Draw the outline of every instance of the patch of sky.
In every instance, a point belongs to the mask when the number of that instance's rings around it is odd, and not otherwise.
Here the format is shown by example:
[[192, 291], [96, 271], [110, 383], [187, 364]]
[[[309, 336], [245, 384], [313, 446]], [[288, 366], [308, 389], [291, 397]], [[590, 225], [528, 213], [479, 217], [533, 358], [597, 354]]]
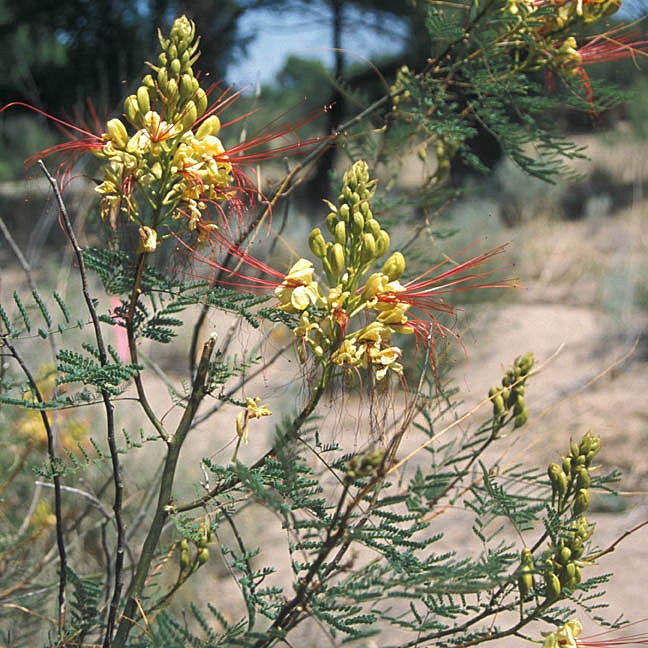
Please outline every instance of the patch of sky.
[[[231, 66], [227, 74], [227, 80], [239, 87], [247, 85], [253, 87], [257, 84], [271, 83], [289, 55], [319, 59], [329, 66], [333, 66], [334, 52], [332, 48], [333, 36], [333, 14], [327, 3], [313, 1], [307, 7], [281, 11], [264, 9], [249, 13], [242, 19], [241, 30], [244, 36], [252, 36], [247, 57]], [[395, 54], [402, 49], [408, 34], [406, 22], [386, 13], [372, 12], [348, 5], [344, 8], [344, 21], [341, 40], [348, 65], [366, 58]]]

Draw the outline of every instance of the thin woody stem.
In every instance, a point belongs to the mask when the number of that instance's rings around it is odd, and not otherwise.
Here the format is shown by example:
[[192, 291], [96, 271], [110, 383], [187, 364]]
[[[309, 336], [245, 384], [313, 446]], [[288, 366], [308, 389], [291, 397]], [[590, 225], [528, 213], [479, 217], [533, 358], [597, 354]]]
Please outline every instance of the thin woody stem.
[[[133, 364], [138, 364], [137, 348], [135, 339], [134, 320], [137, 301], [141, 292], [141, 287], [142, 279], [145, 267], [146, 253], [141, 253], [138, 258], [127, 314], [125, 320], [130, 357]], [[134, 379], [139, 401], [147, 417], [156, 430], [161, 439], [168, 443], [169, 438], [164, 427], [155, 414], [148, 401], [139, 370], [134, 374]]]
[[138, 564], [127, 594], [127, 601], [111, 648], [124, 648], [129, 634], [139, 614], [138, 601], [142, 594], [159, 539], [168, 516], [169, 505], [172, 499], [173, 485], [180, 452], [190, 430], [192, 421], [208, 389], [208, 376], [211, 356], [215, 345], [215, 337], [211, 336], [204, 345], [189, 401], [182, 417], [174, 434], [167, 443], [168, 449], [160, 482], [158, 501], [152, 522], [143, 546]]
[[[104, 642], [106, 648], [109, 644], [123, 585], [122, 580], [122, 574], [124, 558], [124, 525], [122, 515], [123, 487], [120, 462], [114, 432], [114, 409], [110, 398], [110, 394], [106, 389], [100, 388], [101, 393], [106, 413], [107, 437], [111, 459], [115, 492], [113, 507], [117, 532], [117, 540], [113, 596], [111, 601]], [[89, 291], [86, 268], [82, 251], [75, 234], [57, 182], [51, 175], [40, 159], [38, 163], [53, 189], [59, 208], [62, 222], [67, 235], [73, 247], [79, 269], [84, 299], [91, 317], [100, 362], [102, 367], [109, 363], [98, 316]], [[64, 566], [62, 561], [61, 567], [62, 571]]]
[[[57, 467], [57, 460], [54, 445], [54, 435], [47, 414], [44, 410], [39, 410], [41, 419], [47, 435], [48, 455], [49, 468], [54, 486], [54, 511], [56, 519], [56, 539], [60, 561], [58, 605], [58, 633], [61, 644], [65, 644], [64, 630], [65, 622], [65, 591], [67, 575], [67, 565], [62, 512], [62, 499], [60, 478]], [[38, 402], [43, 403], [42, 395], [32, 374], [15, 348], [9, 341], [6, 336], [2, 336], [3, 345], [6, 346], [23, 371]]]
[[[291, 429], [290, 438], [296, 438], [299, 431], [305, 422], [315, 409], [325, 390], [330, 376], [331, 368], [330, 364], [325, 367], [320, 380], [306, 406], [294, 420]], [[240, 480], [234, 478], [224, 483], [219, 484], [201, 497], [193, 501], [183, 505], [175, 505], [169, 507], [170, 512], [178, 513], [188, 511], [203, 506], [215, 497], [238, 484]], [[249, 469], [256, 469], [261, 468], [270, 457], [275, 453], [276, 449], [274, 447], [253, 464]]]

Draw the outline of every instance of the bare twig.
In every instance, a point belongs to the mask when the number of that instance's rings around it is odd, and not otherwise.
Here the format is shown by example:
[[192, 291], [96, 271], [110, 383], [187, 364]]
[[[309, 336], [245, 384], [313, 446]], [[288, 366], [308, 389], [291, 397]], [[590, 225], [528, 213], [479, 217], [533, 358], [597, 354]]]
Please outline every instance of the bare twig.
[[[118, 605], [121, 597], [122, 583], [122, 573], [124, 558], [124, 526], [122, 516], [123, 487], [119, 457], [114, 432], [114, 411], [109, 392], [104, 388], [100, 389], [105, 408], [107, 428], [107, 437], [111, 458], [115, 491], [113, 507], [117, 529], [117, 539], [114, 587], [104, 641], [104, 647], [108, 648], [115, 620]], [[47, 169], [41, 159], [38, 163], [53, 189], [59, 208], [62, 222], [67, 235], [73, 247], [79, 270], [83, 294], [92, 322], [101, 366], [108, 364], [108, 359], [98, 316], [89, 291], [86, 268], [83, 253], [78, 243], [58, 185]]]
[[[58, 608], [58, 628], [59, 638], [63, 640], [65, 617], [65, 601], [66, 573], [67, 567], [62, 510], [61, 485], [55, 452], [53, 432], [46, 411], [40, 410], [41, 419], [47, 435], [49, 467], [54, 486], [55, 504], [54, 509], [56, 520], [56, 537], [59, 557], [60, 559]], [[44, 402], [37, 384], [31, 372], [15, 348], [9, 341], [7, 337], [3, 336], [2, 341], [22, 369], [38, 402]]]
[[614, 551], [615, 551], [617, 545], [629, 536], [648, 524], [648, 520], [646, 520], [626, 531], [619, 537], [609, 546], [605, 549], [601, 551], [593, 556], [588, 556], [586, 559], [588, 562], [597, 560], [603, 556]]
[[211, 336], [204, 345], [189, 401], [175, 432], [167, 444], [168, 449], [160, 482], [160, 487], [157, 506], [143, 546], [135, 573], [129, 587], [126, 604], [111, 648], [121, 648], [125, 645], [132, 626], [137, 623], [138, 601], [142, 594], [158, 542], [169, 513], [169, 508], [172, 498], [173, 485], [179, 457], [181, 449], [191, 428], [191, 424], [202, 401], [207, 392], [210, 360], [215, 344], [215, 336]]

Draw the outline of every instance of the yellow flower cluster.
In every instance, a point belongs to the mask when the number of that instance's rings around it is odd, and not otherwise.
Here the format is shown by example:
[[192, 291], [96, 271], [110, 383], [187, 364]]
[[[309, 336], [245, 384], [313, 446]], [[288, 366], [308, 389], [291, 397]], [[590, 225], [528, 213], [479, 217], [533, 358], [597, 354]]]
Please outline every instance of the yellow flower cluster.
[[403, 366], [398, 362], [402, 353], [398, 346], [389, 346], [392, 330], [381, 322], [375, 321], [359, 331], [349, 335], [331, 357], [333, 363], [347, 369], [353, 367], [366, 369], [371, 365], [376, 369], [375, 378], [380, 381], [385, 377], [390, 370], [401, 376], [403, 372]]
[[[319, 229], [314, 229], [309, 237], [310, 249], [320, 260], [329, 285], [326, 298], [321, 292], [317, 282], [313, 281], [314, 268], [312, 262], [302, 258], [295, 263], [275, 292], [281, 311], [301, 314], [299, 325], [294, 328], [294, 335], [303, 339], [302, 350], [308, 345], [320, 362], [339, 366], [349, 377], [352, 370], [374, 368], [376, 378], [381, 381], [390, 371], [402, 377], [401, 348], [389, 344], [394, 333], [412, 333], [415, 329], [409, 325], [406, 313], [411, 306], [396, 297], [406, 290], [398, 281], [405, 268], [405, 259], [399, 251], [392, 254], [379, 272], [371, 273], [363, 288], [361, 281], [377, 260], [387, 252], [390, 244], [389, 237], [372, 214], [370, 201], [375, 191], [376, 181], [370, 179], [367, 164], [359, 160], [346, 172], [338, 207], [325, 200], [331, 211], [327, 218], [327, 228], [335, 240], [328, 243]], [[375, 312], [374, 320], [356, 330], [349, 330], [352, 318], [361, 313]]]
[[157, 66], [149, 65], [157, 74], [155, 80], [151, 74], [146, 75], [136, 93], [127, 97], [124, 103], [124, 114], [128, 123], [137, 130], [131, 136], [122, 119], [111, 119], [102, 138], [106, 143], [94, 154], [107, 162], [103, 168], [103, 182], [95, 189], [101, 196], [101, 213], [104, 218], [120, 209], [134, 222], [140, 226], [140, 252], [154, 252], [160, 238], [158, 227], [170, 219], [184, 219], [184, 229], [191, 231], [198, 229], [203, 236], [217, 225], [204, 218], [208, 203], [225, 201], [232, 197], [233, 175], [223, 144], [219, 138], [220, 120], [215, 114], [204, 117], [207, 109], [207, 96], [199, 85], [191, 66], [198, 56], [194, 23], [183, 16], [175, 21], [168, 40], [159, 35], [162, 49]]

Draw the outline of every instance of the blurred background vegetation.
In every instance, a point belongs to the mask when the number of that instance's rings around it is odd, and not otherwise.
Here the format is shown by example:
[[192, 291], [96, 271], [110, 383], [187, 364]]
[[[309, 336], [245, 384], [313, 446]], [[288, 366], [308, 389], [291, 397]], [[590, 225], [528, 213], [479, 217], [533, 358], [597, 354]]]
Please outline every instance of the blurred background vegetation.
[[[434, 236], [422, 237], [421, 255], [429, 255], [428, 241], [456, 231], [455, 249], [487, 235], [495, 242], [512, 239], [517, 272], [525, 286], [507, 312], [499, 304], [480, 317], [465, 340], [471, 364], [471, 383], [478, 387], [492, 383], [493, 367], [531, 349], [546, 358], [566, 335], [572, 345], [545, 380], [546, 406], [586, 383], [648, 329], [648, 270], [645, 184], [648, 180], [644, 151], [648, 130], [648, 81], [643, 60], [624, 60], [588, 67], [589, 76], [616, 84], [627, 96], [623, 103], [597, 115], [564, 110], [553, 116], [563, 131], [588, 147], [592, 161], [574, 163], [575, 178], [558, 178], [555, 186], [530, 178], [503, 157], [497, 141], [485, 131], [471, 144], [490, 173], [481, 176], [459, 163], [454, 164], [448, 194], [453, 200], [433, 214], [407, 203], [407, 189], [420, 179], [420, 160], [405, 160], [393, 186], [403, 197], [398, 209], [413, 211]], [[329, 105], [327, 112], [308, 126], [303, 136], [329, 131], [385, 93], [403, 63], [416, 71], [424, 66], [430, 49], [417, 0], [196, 0], [188, 3], [165, 0], [0, 0], [0, 42], [4, 63], [0, 83], [0, 106], [16, 100], [95, 131], [121, 111], [121, 102], [143, 75], [142, 56], [158, 49], [153, 24], [167, 32], [174, 18], [184, 12], [200, 26], [202, 72], [225, 87], [232, 82], [237, 88], [253, 79], [237, 79], [237, 70], [258, 66], [260, 83], [247, 89], [230, 117], [256, 110], [241, 126], [251, 133], [279, 114], [290, 120]], [[24, 159], [67, 138], [46, 118], [19, 108], [0, 114], [0, 213], [37, 272], [56, 277], [65, 263], [46, 254], [64, 240], [56, 225], [56, 208], [44, 208], [37, 171], [29, 173], [35, 180], [25, 183]], [[648, 418], [641, 403], [648, 388], [648, 346], [644, 342], [634, 357], [642, 371], [611, 375], [610, 381], [574, 403], [564, 417], [544, 421], [554, 438], [538, 461], [554, 460], [555, 448], [584, 424], [617, 432], [601, 458], [626, 473], [625, 488], [648, 488]], [[328, 151], [301, 196], [300, 213], [324, 216], [320, 200], [354, 151], [353, 141]], [[317, 22], [322, 57], [298, 48], [279, 62], [281, 41], [294, 42], [295, 31], [281, 30], [287, 16], [294, 24]], [[0, 248], [0, 295], [9, 293], [23, 277], [4, 241]], [[86, 239], [92, 241], [94, 194], [90, 189], [71, 206], [81, 230], [87, 216]], [[633, 21], [644, 12], [640, 2], [629, 3], [623, 18]], [[277, 43], [252, 58], [257, 40]], [[643, 40], [648, 29], [642, 20], [632, 27]], [[619, 411], [624, 413], [623, 431], [617, 429]], [[479, 341], [479, 350], [470, 345], [473, 337]], [[304, 222], [302, 234], [313, 225]], [[19, 422], [27, 430], [31, 420]]]

